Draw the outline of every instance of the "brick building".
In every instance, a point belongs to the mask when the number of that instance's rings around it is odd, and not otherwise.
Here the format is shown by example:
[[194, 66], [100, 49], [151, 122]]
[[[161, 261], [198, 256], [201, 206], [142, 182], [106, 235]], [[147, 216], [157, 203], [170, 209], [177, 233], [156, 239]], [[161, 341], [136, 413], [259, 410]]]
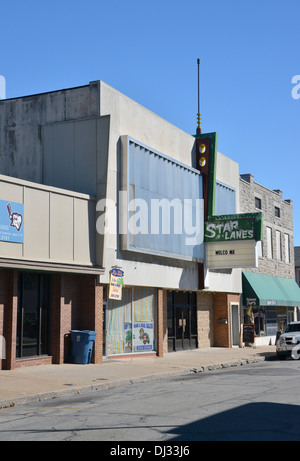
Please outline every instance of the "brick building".
[[262, 344], [274, 343], [277, 331], [284, 329], [287, 323], [297, 318], [297, 308], [300, 304], [299, 289], [295, 282], [294, 250], [293, 241], [293, 212], [292, 201], [282, 199], [282, 190], [271, 190], [255, 182], [252, 174], [243, 174], [240, 178], [240, 203], [241, 211], [245, 212], [258, 211], [263, 212], [263, 241], [257, 245], [258, 259], [258, 267], [250, 268], [243, 272], [243, 287], [244, 323], [250, 323], [247, 313], [251, 307], [255, 322], [256, 344]]

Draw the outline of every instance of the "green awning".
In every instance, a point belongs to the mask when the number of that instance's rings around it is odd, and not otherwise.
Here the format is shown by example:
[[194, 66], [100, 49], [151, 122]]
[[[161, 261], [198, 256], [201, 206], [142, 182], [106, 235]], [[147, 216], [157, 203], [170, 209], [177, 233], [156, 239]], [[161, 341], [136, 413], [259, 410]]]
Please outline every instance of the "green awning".
[[246, 306], [252, 304], [258, 306], [300, 306], [300, 289], [295, 280], [254, 273], [243, 272], [242, 277], [243, 299], [243, 305]]

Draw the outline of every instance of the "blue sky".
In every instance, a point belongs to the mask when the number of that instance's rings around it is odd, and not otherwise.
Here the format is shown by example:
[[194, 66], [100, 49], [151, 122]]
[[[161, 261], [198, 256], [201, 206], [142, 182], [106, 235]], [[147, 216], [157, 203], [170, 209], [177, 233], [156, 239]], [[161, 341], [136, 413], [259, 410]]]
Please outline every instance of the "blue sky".
[[271, 189], [282, 189], [284, 198], [293, 200], [294, 216], [294, 244], [300, 246], [300, 202], [298, 182], [300, 167], [300, 99], [292, 98], [293, 77], [300, 74], [299, 50], [300, 46], [299, 22], [300, 12], [300, 0], [259, 0], [208, 0], [153, 0], [149, 2], [141, 0], [50, 0], [15, 0], [11, 2], [2, 0], [0, 4], [0, 72], [6, 79], [6, 97], [10, 98], [87, 84], [91, 81], [100, 79], [187, 132], [194, 135], [196, 128], [197, 98], [197, 58], [201, 59], [201, 108], [202, 132], [218, 132], [218, 150], [239, 163], [241, 173], [253, 173], [255, 181]]

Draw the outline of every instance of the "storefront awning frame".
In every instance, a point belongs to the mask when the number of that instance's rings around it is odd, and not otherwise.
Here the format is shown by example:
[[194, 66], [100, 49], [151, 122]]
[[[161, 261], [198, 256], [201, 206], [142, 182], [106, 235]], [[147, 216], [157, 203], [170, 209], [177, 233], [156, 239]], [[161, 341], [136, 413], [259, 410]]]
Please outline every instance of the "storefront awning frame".
[[250, 305], [261, 306], [285, 306], [289, 307], [300, 306], [300, 288], [294, 279], [290, 279], [255, 273], [243, 272], [242, 275], [243, 303], [244, 306]]

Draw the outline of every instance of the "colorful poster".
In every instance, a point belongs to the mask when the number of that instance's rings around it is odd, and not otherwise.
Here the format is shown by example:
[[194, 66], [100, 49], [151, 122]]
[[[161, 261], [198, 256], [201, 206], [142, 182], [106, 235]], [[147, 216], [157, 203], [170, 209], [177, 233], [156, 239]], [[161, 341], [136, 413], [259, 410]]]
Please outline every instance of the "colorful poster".
[[109, 297], [109, 299], [122, 300], [122, 288], [124, 284], [124, 278], [123, 280], [124, 272], [119, 269], [112, 268], [110, 275]]
[[24, 243], [24, 204], [2, 200], [0, 200], [0, 241], [20, 243]]
[[124, 325], [124, 353], [127, 353], [132, 352], [132, 324], [128, 322], [125, 322]]
[[134, 342], [133, 340], [134, 351], [149, 351], [153, 350], [153, 323], [149, 322], [140, 322], [138, 323], [134, 323], [133, 326], [133, 334]]

